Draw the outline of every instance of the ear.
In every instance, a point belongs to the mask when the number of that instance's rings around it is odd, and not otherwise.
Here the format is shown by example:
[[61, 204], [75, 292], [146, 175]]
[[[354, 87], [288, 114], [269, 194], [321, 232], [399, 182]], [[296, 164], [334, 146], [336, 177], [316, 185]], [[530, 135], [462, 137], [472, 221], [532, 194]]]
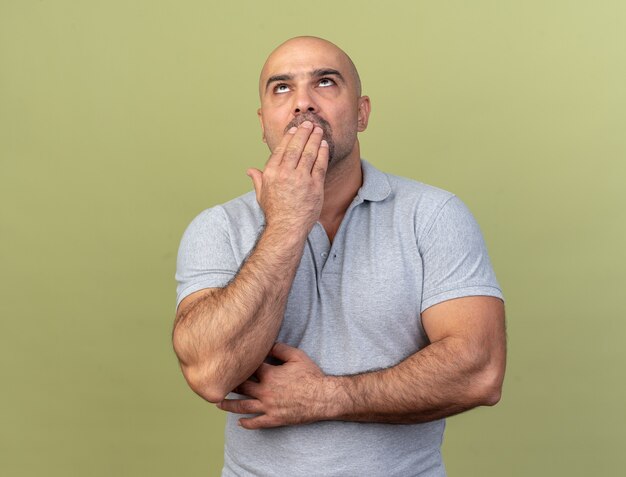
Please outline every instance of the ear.
[[371, 110], [371, 105], [370, 100], [368, 96], [361, 96], [358, 100], [358, 118], [357, 131], [362, 132], [366, 130], [368, 123], [369, 117]]
[[266, 140], [264, 127], [262, 117], [262, 110], [260, 107], [257, 111], [257, 115], [259, 119], [262, 131], [262, 140], [265, 144], [267, 142]]

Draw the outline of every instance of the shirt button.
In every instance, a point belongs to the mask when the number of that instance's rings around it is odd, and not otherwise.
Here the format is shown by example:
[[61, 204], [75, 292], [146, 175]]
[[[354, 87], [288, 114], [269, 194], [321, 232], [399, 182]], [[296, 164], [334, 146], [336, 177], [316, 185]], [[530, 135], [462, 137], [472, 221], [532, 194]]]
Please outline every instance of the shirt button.
[[326, 252], [322, 252], [321, 254], [322, 258], [326, 258], [328, 255], [328, 253]]

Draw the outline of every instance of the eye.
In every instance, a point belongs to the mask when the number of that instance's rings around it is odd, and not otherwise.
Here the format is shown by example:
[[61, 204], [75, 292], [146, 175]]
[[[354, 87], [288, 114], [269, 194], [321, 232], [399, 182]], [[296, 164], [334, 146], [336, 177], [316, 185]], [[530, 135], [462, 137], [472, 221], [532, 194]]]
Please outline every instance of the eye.
[[275, 86], [274, 91], [276, 93], [280, 94], [285, 93], [289, 91], [289, 86], [285, 84], [279, 84]]
[[328, 78], [323, 78], [319, 81], [318, 85], [321, 87], [328, 87], [336, 84], [332, 79]]

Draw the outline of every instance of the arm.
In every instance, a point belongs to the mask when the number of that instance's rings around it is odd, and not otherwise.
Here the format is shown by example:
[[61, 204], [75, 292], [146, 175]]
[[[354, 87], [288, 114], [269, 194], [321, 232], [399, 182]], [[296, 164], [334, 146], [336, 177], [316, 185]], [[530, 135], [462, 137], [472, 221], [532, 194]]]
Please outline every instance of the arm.
[[395, 366], [384, 370], [350, 377], [337, 377], [332, 384], [337, 404], [335, 411], [337, 419], [359, 421], [399, 423], [405, 424], [423, 422], [442, 418], [465, 411], [480, 405], [495, 405], [500, 399], [505, 367], [505, 343], [504, 308], [501, 300], [490, 297], [467, 297], [444, 302], [427, 309], [422, 316], [423, 325], [429, 337], [431, 344]]
[[196, 393], [211, 402], [219, 402], [231, 390], [251, 375], [263, 361], [275, 340], [282, 321], [287, 297], [300, 260], [308, 233], [319, 216], [323, 200], [323, 188], [328, 159], [328, 145], [321, 140], [322, 132], [304, 124], [296, 130], [290, 130], [273, 152], [263, 173], [255, 169], [248, 171], [254, 183], [258, 201], [265, 214], [266, 226], [253, 251], [230, 284], [223, 288], [202, 290], [185, 298], [178, 308], [173, 334], [173, 344], [185, 378]]
[[205, 289], [190, 295], [181, 302], [177, 312], [173, 337], [173, 344], [184, 375], [191, 388], [204, 399], [213, 402], [219, 401], [235, 386], [250, 376], [264, 359], [276, 338], [281, 323], [288, 294], [303, 247], [303, 240], [293, 240], [289, 243], [282, 239], [284, 235], [268, 226], [263, 233], [253, 251], [230, 284], [223, 288]]
[[431, 341], [430, 345], [412, 355], [397, 365], [383, 370], [349, 376], [327, 376], [300, 350], [280, 344], [273, 348], [272, 354], [286, 362], [281, 366], [262, 365], [257, 373], [260, 383], [247, 381], [237, 390], [253, 398], [248, 400], [227, 400], [218, 405], [229, 412], [260, 414], [256, 417], [239, 420], [244, 428], [253, 429], [328, 420], [338, 420], [408, 424], [429, 421], [458, 413], [480, 405], [493, 405], [499, 401], [505, 366], [504, 304], [497, 298], [480, 296], [454, 299], [433, 306], [423, 313], [422, 320]]

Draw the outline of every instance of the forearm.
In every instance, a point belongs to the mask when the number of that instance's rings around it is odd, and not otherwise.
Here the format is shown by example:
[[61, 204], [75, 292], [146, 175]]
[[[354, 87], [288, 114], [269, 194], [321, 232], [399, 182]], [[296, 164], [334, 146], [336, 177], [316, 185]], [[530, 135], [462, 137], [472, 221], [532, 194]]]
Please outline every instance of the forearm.
[[503, 361], [492, 355], [479, 355], [467, 352], [465, 344], [461, 340], [450, 337], [433, 343], [394, 366], [383, 370], [351, 376], [329, 376], [326, 381], [327, 397], [333, 404], [322, 407], [330, 410], [325, 419], [338, 420], [410, 424], [431, 421], [459, 413], [480, 405], [493, 405], [499, 400], [504, 370]]
[[268, 225], [260, 237], [254, 249], [230, 284], [198, 299], [177, 316], [174, 332], [174, 348], [179, 358], [185, 377], [196, 392], [209, 401], [219, 401], [231, 390], [251, 375], [262, 362], [276, 339], [283, 317], [288, 294], [300, 261], [306, 237], [304, 233], [294, 234]]
[[254, 249], [230, 284], [223, 288], [204, 293], [200, 299], [183, 307], [176, 319], [173, 341], [184, 374], [192, 389], [210, 402], [219, 402], [229, 392], [249, 377], [262, 363], [277, 337], [283, 318], [287, 298], [302, 255], [308, 233], [320, 216], [323, 201], [325, 176], [328, 164], [329, 150], [328, 143], [322, 139], [323, 130], [306, 120], [298, 127], [292, 127], [285, 134], [279, 144], [275, 146], [263, 172], [253, 168], [247, 171], [253, 182], [258, 203], [265, 216], [266, 226]]

